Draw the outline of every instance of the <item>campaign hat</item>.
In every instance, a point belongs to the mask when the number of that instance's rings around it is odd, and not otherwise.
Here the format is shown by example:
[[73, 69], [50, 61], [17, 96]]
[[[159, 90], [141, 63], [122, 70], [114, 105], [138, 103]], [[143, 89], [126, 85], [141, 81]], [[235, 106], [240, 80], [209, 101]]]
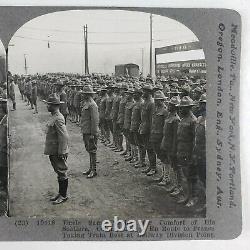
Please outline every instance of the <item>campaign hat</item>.
[[194, 106], [195, 104], [193, 100], [188, 96], [184, 96], [181, 100], [179, 104], [179, 105], [176, 106], [183, 107]]
[[42, 101], [48, 104], [57, 105], [65, 103], [61, 101], [60, 101], [59, 97], [55, 94], [53, 94], [49, 96], [47, 100], [44, 100]]

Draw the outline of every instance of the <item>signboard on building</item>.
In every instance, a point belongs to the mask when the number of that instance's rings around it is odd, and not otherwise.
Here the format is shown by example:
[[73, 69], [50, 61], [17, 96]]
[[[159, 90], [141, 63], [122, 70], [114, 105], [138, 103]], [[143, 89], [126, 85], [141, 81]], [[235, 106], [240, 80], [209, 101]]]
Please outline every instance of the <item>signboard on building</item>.
[[186, 75], [201, 76], [201, 75], [205, 76], [206, 72], [206, 65], [204, 53], [201, 46], [200, 42], [196, 41], [196, 42], [185, 43], [157, 48], [155, 50], [155, 72], [156, 76], [173, 76]]

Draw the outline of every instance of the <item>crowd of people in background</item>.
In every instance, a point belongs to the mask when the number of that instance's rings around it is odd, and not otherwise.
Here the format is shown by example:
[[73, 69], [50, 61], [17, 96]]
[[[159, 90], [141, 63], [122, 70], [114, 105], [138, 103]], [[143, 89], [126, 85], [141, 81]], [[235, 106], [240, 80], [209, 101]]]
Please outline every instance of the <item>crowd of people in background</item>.
[[[41, 74], [20, 76], [16, 75], [9, 77], [10, 87], [10, 97], [13, 103], [13, 110], [16, 110], [15, 97], [11, 96], [12, 83], [17, 84], [23, 101], [34, 111], [34, 115], [38, 113], [37, 98], [45, 100], [54, 93], [61, 98], [60, 111], [65, 119], [65, 125], [68, 121], [82, 127], [86, 115], [83, 94], [87, 94], [91, 96], [98, 107], [98, 117], [94, 117], [98, 122], [99, 129], [98, 140], [116, 154], [122, 155], [125, 161], [129, 162], [133, 168], [142, 168], [141, 173], [153, 178], [160, 169], [161, 177], [154, 180], [159, 186], [163, 186], [169, 195], [176, 198], [176, 202], [190, 208], [194, 208], [197, 212], [205, 210], [206, 204], [206, 79], [198, 76], [179, 76], [157, 77], [154, 81], [150, 76], [144, 77], [115, 76], [96, 74], [84, 75], [60, 73]], [[96, 177], [96, 158], [92, 155], [90, 162], [92, 168], [85, 172], [88, 178]], [[92, 153], [97, 151], [93, 149]]]

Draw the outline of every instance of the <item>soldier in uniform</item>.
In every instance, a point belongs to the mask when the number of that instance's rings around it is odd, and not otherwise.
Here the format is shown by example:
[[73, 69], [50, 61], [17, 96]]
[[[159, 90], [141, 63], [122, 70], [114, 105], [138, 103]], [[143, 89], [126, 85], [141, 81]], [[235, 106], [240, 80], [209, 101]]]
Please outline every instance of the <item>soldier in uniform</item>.
[[64, 116], [65, 120], [65, 125], [67, 122], [67, 117], [69, 113], [67, 104], [67, 102], [68, 104], [67, 95], [64, 89], [64, 83], [62, 81], [58, 81], [57, 84], [57, 95], [58, 95], [60, 100], [62, 103], [60, 105], [60, 113]]
[[[157, 172], [156, 167], [156, 155], [153, 149], [152, 145], [149, 140], [150, 138], [150, 134], [152, 122], [152, 117], [154, 106], [154, 101], [152, 97], [153, 93], [151, 84], [145, 84], [143, 87], [143, 97], [144, 101], [142, 105], [141, 118], [141, 122], [139, 130], [140, 136], [142, 140], [142, 145], [144, 149], [144, 151], [141, 157], [145, 157], [145, 153], [147, 153], [150, 165], [145, 169], [141, 173], [145, 173], [149, 176], [153, 175]], [[144, 162], [146, 160], [142, 159], [143, 163]]]
[[[164, 103], [164, 102], [166, 98], [162, 91], [160, 90], [159, 90], [154, 93], [154, 100], [155, 104], [153, 109], [152, 118], [152, 122], [150, 138], [150, 142], [157, 157], [161, 162], [164, 163], [165, 157], [166, 156], [163, 152], [160, 147], [162, 141], [163, 135], [163, 129], [165, 120], [168, 114], [167, 108]], [[157, 181], [162, 181], [164, 176], [165, 176], [165, 165], [163, 164], [162, 167], [162, 177]], [[148, 174], [149, 175], [150, 171]]]
[[127, 155], [125, 155], [125, 161], [131, 161], [135, 156], [135, 152], [134, 148], [131, 147], [130, 133], [131, 119], [132, 114], [132, 110], [134, 106], [134, 102], [133, 97], [134, 90], [131, 88], [130, 88], [126, 91], [125, 91], [127, 98], [127, 102], [125, 107], [124, 118], [123, 129], [123, 133], [125, 137], [126, 143], [126, 147]]
[[112, 105], [111, 113], [110, 116], [112, 120], [113, 126], [113, 140], [114, 146], [113, 150], [116, 152], [120, 152], [124, 150], [120, 148], [119, 149], [119, 145], [118, 140], [119, 140], [117, 132], [117, 122], [119, 107], [120, 99], [121, 101], [120, 90], [121, 84], [117, 83], [114, 90], [115, 94]]
[[37, 105], [37, 82], [38, 81], [34, 80], [32, 82], [32, 91], [31, 100], [32, 102], [35, 107], [34, 115], [35, 114], [39, 113], [38, 112]]
[[101, 142], [105, 144], [107, 143], [106, 132], [106, 122], [105, 115], [107, 99], [107, 87], [105, 86], [103, 86], [100, 91], [100, 96], [101, 96], [99, 112], [100, 118], [100, 122], [101, 138]]
[[68, 167], [66, 163], [68, 155], [69, 150], [68, 143], [69, 136], [65, 125], [65, 121], [63, 115], [59, 112], [60, 103], [61, 103], [58, 97], [54, 94], [49, 97], [47, 101], [46, 101], [48, 110], [52, 115], [47, 124], [46, 133], [46, 137], [44, 154], [49, 156], [50, 161], [53, 168], [56, 173], [58, 178], [59, 190], [58, 194], [54, 197], [50, 199], [54, 205], [59, 204], [64, 202], [68, 199], [67, 194], [68, 183], [68, 179], [67, 175]]
[[16, 109], [15, 93], [15, 86], [14, 82], [12, 78], [9, 78], [10, 83], [9, 86], [9, 96], [11, 100], [13, 105], [13, 109], [10, 111], [15, 111]]
[[194, 145], [194, 141], [196, 118], [191, 111], [194, 104], [193, 100], [188, 96], [184, 96], [181, 100], [179, 105], [179, 109], [181, 120], [178, 127], [177, 134], [177, 161], [178, 181], [181, 186], [180, 187], [179, 192], [175, 193], [175, 192], [170, 194], [174, 195], [178, 195], [178, 199], [177, 203], [186, 203], [189, 199], [192, 192], [192, 183], [194, 176], [195, 178], [194, 168], [192, 164], [192, 157]]
[[107, 146], [111, 147], [112, 145], [113, 147], [114, 141], [112, 144], [110, 138], [110, 134], [111, 132], [113, 137], [113, 124], [111, 119], [111, 115], [113, 100], [114, 100], [113, 85], [109, 85], [107, 88], [107, 97], [106, 101], [105, 118], [106, 129], [105, 130], [106, 132]]
[[81, 120], [81, 131], [82, 133], [86, 151], [89, 153], [90, 161], [90, 165], [89, 170], [88, 170], [82, 173], [88, 177], [86, 178], [92, 178], [96, 176], [97, 175], [96, 168], [96, 156], [97, 146], [98, 132], [99, 118], [98, 107], [96, 103], [94, 102], [93, 98], [93, 94], [96, 94], [95, 93], [90, 85], [87, 85], [83, 87], [82, 96], [83, 94], [83, 102]]
[[176, 182], [177, 170], [177, 165], [176, 164], [177, 158], [176, 153], [177, 155], [177, 133], [178, 125], [180, 121], [180, 118], [177, 112], [180, 101], [179, 97], [175, 96], [170, 99], [170, 100], [168, 104], [168, 110], [169, 112], [167, 117], [165, 120], [163, 131], [163, 138], [161, 144], [161, 150], [162, 150], [164, 155], [165, 155], [163, 163], [165, 165], [165, 169], [163, 178], [159, 185], [168, 185], [166, 190], [169, 192], [173, 192], [175, 188], [179, 188]]
[[[128, 86], [126, 83], [122, 83], [121, 90], [121, 99], [119, 103], [118, 115], [117, 122], [117, 130], [118, 142], [118, 146], [121, 152], [122, 150], [123, 152], [123, 133], [122, 128], [123, 130], [124, 121], [125, 109], [127, 101], [127, 95], [126, 97], [125, 91], [128, 90]], [[128, 151], [125, 150], [125, 151], [120, 154], [124, 156], [127, 155]]]
[[191, 207], [197, 204], [197, 206], [196, 211], [199, 212], [204, 210], [206, 206], [206, 133], [206, 94], [202, 94], [200, 100], [199, 99], [201, 115], [197, 118], [197, 120], [195, 132], [195, 140], [193, 154], [193, 165], [197, 172], [198, 178], [196, 183], [193, 183], [192, 192], [192, 196], [186, 206]]
[[[137, 168], [141, 167], [145, 167], [145, 153], [143, 158], [142, 152], [143, 148], [140, 143], [141, 142], [139, 133], [139, 129], [141, 121], [141, 109], [143, 101], [141, 95], [142, 97], [142, 90], [139, 85], [134, 87], [134, 97], [135, 103], [132, 110], [131, 119], [130, 131], [131, 137], [131, 143], [134, 148], [135, 156], [135, 160], [137, 159], [137, 163], [136, 160], [135, 163], [134, 167]], [[138, 154], [139, 152], [139, 156], [138, 158]]]

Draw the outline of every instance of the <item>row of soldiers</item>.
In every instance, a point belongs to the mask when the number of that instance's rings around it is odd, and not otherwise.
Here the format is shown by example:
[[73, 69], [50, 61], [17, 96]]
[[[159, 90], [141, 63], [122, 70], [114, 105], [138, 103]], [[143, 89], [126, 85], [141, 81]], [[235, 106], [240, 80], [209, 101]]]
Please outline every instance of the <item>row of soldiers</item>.
[[[84, 79], [75, 79], [71, 81], [64, 77], [53, 77], [44, 81], [44, 76], [33, 76], [23, 81], [27, 84], [37, 85], [37, 91], [43, 100], [52, 93], [56, 92], [63, 103], [59, 109], [64, 116], [66, 121], [68, 116], [72, 122], [81, 124], [84, 119], [84, 101], [80, 96], [87, 94], [91, 95], [98, 107], [99, 115], [100, 141], [112, 150], [124, 156], [126, 161], [130, 162], [135, 168], [143, 168], [141, 172], [149, 176], [153, 176], [158, 172], [157, 164], [162, 168], [162, 176], [156, 180], [160, 186], [164, 186], [171, 196], [176, 197], [176, 202], [189, 207], [196, 206], [197, 211], [205, 210], [206, 197], [205, 193], [206, 183], [206, 142], [205, 138], [206, 122], [206, 81], [202, 79], [193, 80], [187, 77], [176, 79], [171, 78], [167, 79], [163, 77], [155, 82], [149, 77], [145, 79], [116, 78], [112, 77], [98, 82], [94, 77], [88, 77]], [[96, 176], [96, 171], [90, 168], [85, 174], [92, 177]], [[93, 154], [97, 153], [95, 148], [89, 152], [92, 156], [91, 161], [96, 161], [96, 155], [93, 159]], [[148, 166], [146, 161], [147, 154]]]

